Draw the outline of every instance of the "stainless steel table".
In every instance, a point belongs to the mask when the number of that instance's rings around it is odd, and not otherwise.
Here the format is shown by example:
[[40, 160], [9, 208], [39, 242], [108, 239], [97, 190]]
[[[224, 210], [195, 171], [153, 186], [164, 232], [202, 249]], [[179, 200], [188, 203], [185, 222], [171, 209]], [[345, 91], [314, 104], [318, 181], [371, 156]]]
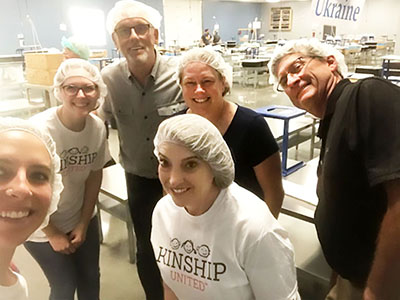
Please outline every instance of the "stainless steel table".
[[312, 223], [314, 222], [314, 215], [318, 200], [316, 193], [317, 179], [317, 169], [319, 158], [318, 157], [304, 164], [304, 167], [289, 175], [283, 179], [283, 185], [285, 192], [285, 196], [282, 208], [282, 212], [293, 217]]
[[[316, 158], [304, 164], [304, 168], [300, 169], [283, 179], [283, 184], [285, 191], [285, 196], [282, 209], [283, 213], [290, 215], [302, 220], [313, 223], [313, 217], [317, 202], [315, 191], [317, 178], [316, 173], [318, 158]], [[103, 170], [103, 181], [101, 186], [100, 193], [112, 199], [123, 206], [130, 218], [128, 203], [128, 200], [124, 170], [120, 164], [117, 164], [112, 166], [108, 167]]]
[[32, 84], [27, 82], [24, 85], [26, 92], [27, 98], [29, 103], [32, 103], [30, 92], [31, 90], [36, 89], [42, 91], [42, 97], [46, 108], [53, 107], [58, 105], [57, 99], [55, 97], [53, 93], [53, 88], [52, 86], [36, 84]]
[[[133, 224], [130, 213], [128, 202], [125, 174], [124, 170], [120, 164], [116, 164], [103, 169], [103, 178], [100, 190], [99, 200], [97, 206], [99, 210], [103, 210], [115, 217], [125, 222], [126, 224], [128, 235], [129, 259], [131, 263], [136, 263], [136, 238], [133, 229]], [[101, 218], [100, 220], [100, 226], [101, 224]]]

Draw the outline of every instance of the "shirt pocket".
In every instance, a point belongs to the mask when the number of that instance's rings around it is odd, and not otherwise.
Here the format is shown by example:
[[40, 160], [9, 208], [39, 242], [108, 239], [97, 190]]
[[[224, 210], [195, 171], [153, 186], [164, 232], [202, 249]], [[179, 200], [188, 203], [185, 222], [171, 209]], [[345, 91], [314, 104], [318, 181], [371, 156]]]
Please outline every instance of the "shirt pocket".
[[127, 126], [131, 126], [134, 119], [133, 117], [134, 111], [133, 106], [129, 101], [125, 101], [125, 104], [124, 102], [120, 103], [115, 103], [113, 108], [114, 116], [115, 119], [117, 123], [117, 127], [118, 127], [122, 128]]
[[181, 102], [177, 103], [169, 104], [167, 105], [158, 107], [157, 110], [159, 116], [170, 116], [175, 114], [185, 109], [186, 107], [186, 106], [184, 102]]
[[113, 107], [115, 115], [120, 116], [129, 116], [133, 115], [134, 109], [133, 110], [133, 105], [131, 101], [120, 101], [122, 102], [118, 102], [114, 103], [114, 107]]

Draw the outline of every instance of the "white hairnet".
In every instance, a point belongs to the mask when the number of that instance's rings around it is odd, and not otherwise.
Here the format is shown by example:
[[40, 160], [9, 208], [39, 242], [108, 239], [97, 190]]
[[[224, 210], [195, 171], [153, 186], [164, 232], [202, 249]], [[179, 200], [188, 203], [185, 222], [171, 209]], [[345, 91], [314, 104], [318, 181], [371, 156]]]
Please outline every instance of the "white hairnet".
[[330, 56], [334, 56], [338, 64], [338, 73], [344, 78], [347, 74], [348, 70], [347, 66], [345, 62], [344, 55], [338, 50], [331, 45], [325, 43], [321, 43], [318, 39], [313, 38], [311, 39], [304, 39], [292, 40], [287, 42], [282, 46], [277, 46], [271, 59], [268, 65], [269, 70], [271, 75], [269, 80], [271, 84], [278, 84], [277, 72], [277, 68], [281, 60], [286, 56], [295, 53], [300, 53], [306, 56], [313, 57], [317, 57], [324, 58]]
[[44, 228], [48, 223], [50, 215], [57, 210], [57, 206], [59, 201], [60, 195], [63, 189], [62, 178], [61, 174], [58, 173], [60, 169], [60, 161], [59, 157], [56, 152], [56, 147], [55, 143], [49, 133], [45, 129], [40, 128], [31, 121], [17, 118], [9, 117], [0, 118], [0, 133], [8, 131], [12, 131], [16, 130], [23, 131], [29, 133], [33, 135], [42, 141], [48, 152], [50, 156], [51, 160], [51, 182], [52, 192], [51, 201], [47, 215], [44, 221], [38, 229]]
[[180, 84], [182, 77], [183, 70], [189, 63], [194, 62], [200, 62], [205, 64], [211, 67], [215, 70], [224, 78], [227, 85], [223, 95], [225, 95], [232, 87], [233, 78], [232, 77], [232, 68], [229, 64], [225, 62], [221, 54], [211, 49], [207, 48], [193, 48], [185, 53], [181, 58], [175, 75], [177, 80], [178, 84]]
[[61, 46], [62, 44], [63, 48], [67, 48], [69, 49], [83, 59], [88, 60], [90, 55], [90, 50], [87, 44], [80, 40], [77, 37], [73, 36], [69, 37], [71, 38], [62, 37]]
[[99, 100], [102, 100], [107, 94], [107, 87], [104, 82], [102, 78], [101, 74], [99, 70], [96, 66], [85, 60], [77, 58], [72, 58], [64, 61], [59, 67], [54, 78], [53, 82], [54, 94], [57, 99], [61, 101], [62, 100], [60, 95], [61, 91], [61, 87], [64, 82], [67, 78], [78, 76], [83, 77], [91, 81], [98, 86], [100, 93]]
[[155, 9], [141, 2], [132, 0], [122, 0], [115, 3], [114, 7], [110, 10], [107, 16], [106, 25], [107, 30], [111, 34], [113, 33], [117, 24], [121, 21], [125, 19], [132, 18], [142, 18], [148, 21], [154, 28], [159, 29], [160, 27], [162, 17], [160, 13]]
[[184, 114], [175, 116], [165, 120], [159, 125], [158, 130], [154, 139], [154, 152], [157, 158], [159, 158], [159, 146], [165, 142], [172, 142], [183, 146], [192, 152], [209, 165], [213, 173], [216, 186], [220, 188], [226, 188], [231, 184], [234, 178], [234, 165], [231, 153], [219, 130], [208, 120], [196, 114]]

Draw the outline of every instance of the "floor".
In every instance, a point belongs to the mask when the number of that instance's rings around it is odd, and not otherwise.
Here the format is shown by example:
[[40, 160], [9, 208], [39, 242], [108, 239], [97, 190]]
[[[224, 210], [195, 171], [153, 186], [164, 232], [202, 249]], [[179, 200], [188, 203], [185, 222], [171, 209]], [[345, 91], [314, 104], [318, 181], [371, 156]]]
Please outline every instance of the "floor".
[[[140, 300], [145, 299], [136, 271], [136, 266], [128, 262], [128, 250], [126, 238], [126, 228], [123, 222], [102, 211], [104, 242], [101, 246], [101, 260], [100, 264], [101, 272], [101, 299], [110, 300], [118, 300], [135, 299]], [[227, 98], [241, 105], [254, 108], [272, 104], [286, 105], [290, 105], [290, 102], [286, 95], [273, 93], [271, 85], [258, 86], [255, 90], [252, 86], [243, 86], [236, 84]], [[17, 249], [14, 259], [15, 263], [27, 280], [29, 287], [31, 300], [42, 300], [47, 299], [49, 292], [48, 284], [41, 270], [22, 246]], [[118, 142], [116, 133], [113, 129], [110, 136], [110, 142], [111, 152], [116, 160], [118, 157]], [[300, 146], [298, 159], [303, 160], [308, 160], [309, 143], [304, 143]], [[315, 296], [307, 296], [302, 298], [311, 300], [322, 299], [313, 292]], [[304, 231], [315, 230], [311, 224], [305, 224]], [[318, 293], [322, 294], [323, 292], [320, 287], [313, 286], [312, 289]], [[295, 148], [289, 150], [289, 157], [293, 159]], [[281, 221], [289, 222], [293, 222], [285, 216]], [[313, 284], [307, 281], [304, 285]], [[300, 244], [302, 239], [299, 236]]]

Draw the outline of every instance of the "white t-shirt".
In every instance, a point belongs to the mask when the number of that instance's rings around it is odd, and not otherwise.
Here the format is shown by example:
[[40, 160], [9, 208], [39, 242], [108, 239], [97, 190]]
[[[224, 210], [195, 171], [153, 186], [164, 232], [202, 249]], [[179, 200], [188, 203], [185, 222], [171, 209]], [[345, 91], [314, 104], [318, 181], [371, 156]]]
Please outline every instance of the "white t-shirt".
[[28, 293], [27, 284], [23, 276], [17, 273], [13, 272], [17, 277], [17, 281], [14, 285], [10, 286], [1, 286], [0, 284], [0, 300], [28, 300]]
[[176, 206], [170, 195], [164, 196], [157, 204], [153, 212], [151, 240], [158, 265], [164, 281], [173, 291], [179, 299], [216, 299], [245, 300], [256, 299], [263, 300], [300, 299], [297, 290], [297, 283], [293, 249], [286, 232], [272, 215], [265, 203], [252, 193], [233, 183], [227, 189], [223, 189], [209, 210], [200, 216], [191, 216], [184, 208]]
[[[84, 202], [85, 182], [91, 171], [95, 171], [101, 169], [111, 158], [106, 137], [106, 133], [105, 126], [102, 120], [95, 115], [89, 114], [86, 120], [85, 128], [79, 132], [72, 131], [64, 126], [56, 114], [57, 108], [56, 106], [34, 116], [32, 119], [47, 129], [54, 140], [56, 144], [57, 153], [60, 157], [61, 163], [61, 171], [64, 188], [61, 194], [59, 203], [56, 212], [51, 215], [50, 219], [53, 225], [63, 232], [67, 233], [73, 230], [80, 220], [82, 207]], [[40, 230], [34, 233], [30, 239], [31, 241], [44, 242], [48, 240], [43, 232]]]

